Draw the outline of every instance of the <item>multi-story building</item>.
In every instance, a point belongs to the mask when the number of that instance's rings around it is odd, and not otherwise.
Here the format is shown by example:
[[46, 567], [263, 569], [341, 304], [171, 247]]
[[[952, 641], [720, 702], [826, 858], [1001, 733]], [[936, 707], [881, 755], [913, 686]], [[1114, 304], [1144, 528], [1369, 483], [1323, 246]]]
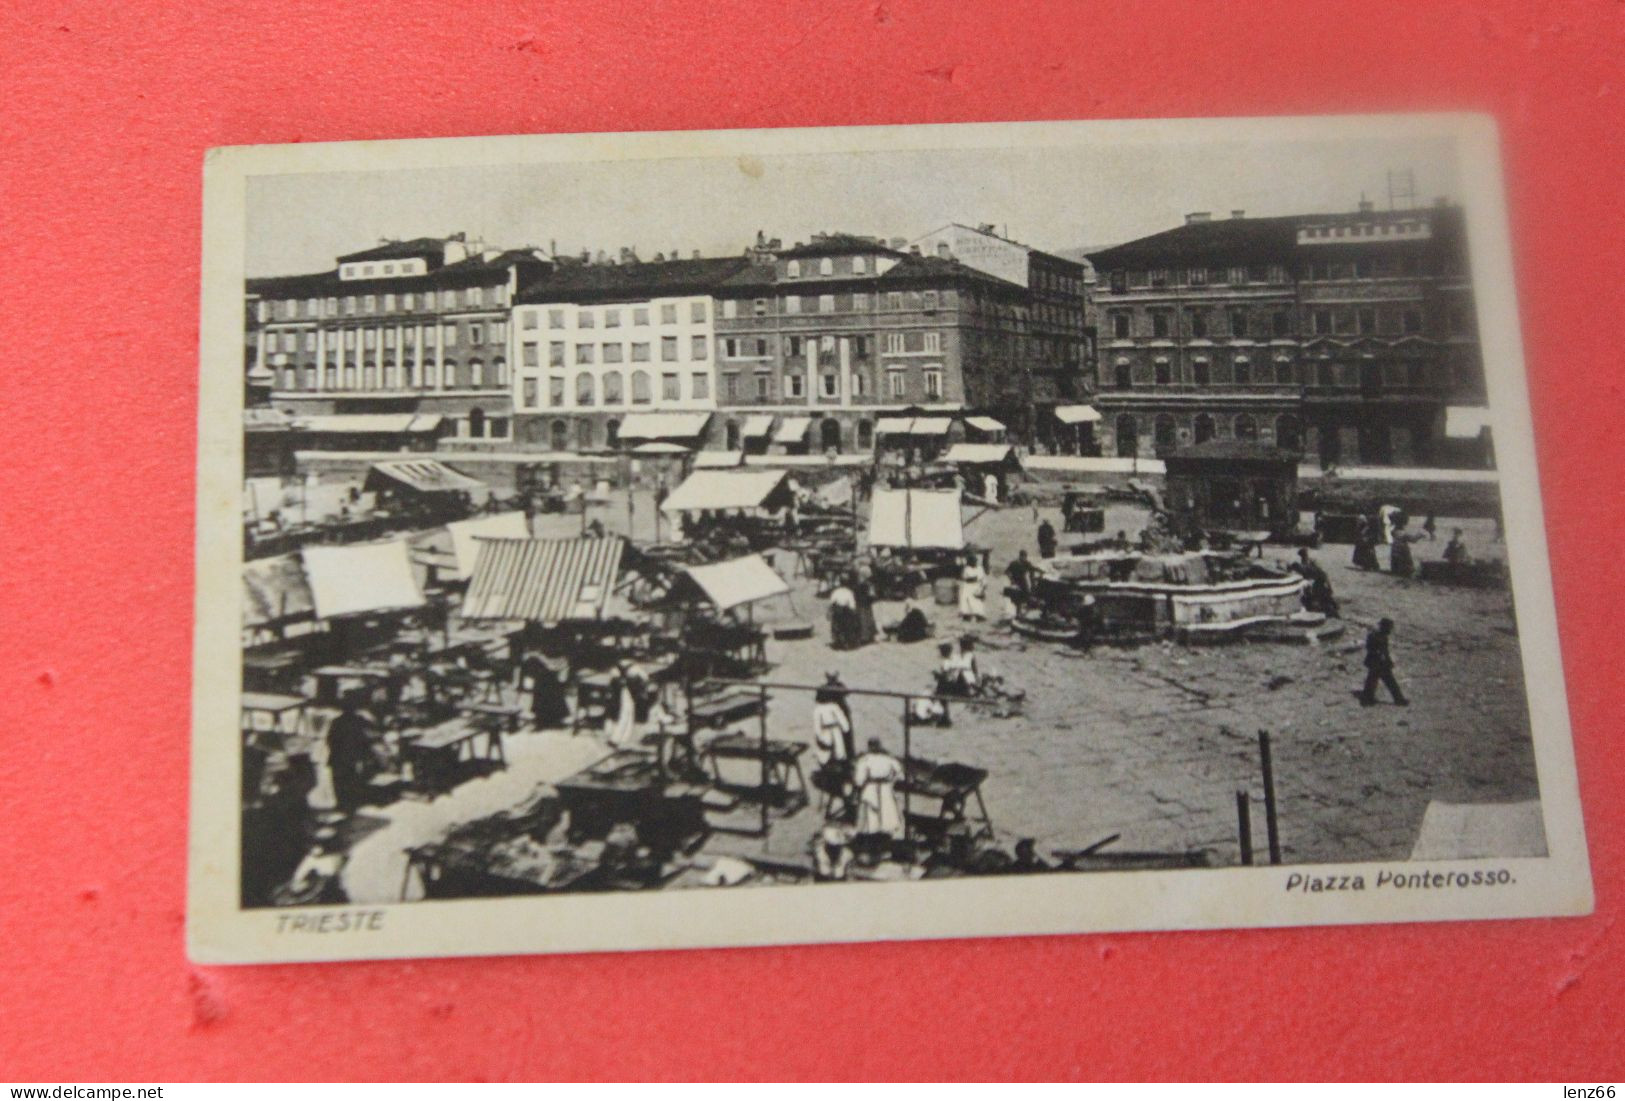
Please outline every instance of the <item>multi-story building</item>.
[[1249, 218], [1241, 210], [1222, 220], [1197, 212], [1177, 228], [1094, 253], [1089, 257], [1098, 273], [1094, 305], [1098, 320], [1098, 404], [1107, 454], [1146, 455], [1212, 439], [1257, 440], [1318, 457], [1323, 463], [1425, 464], [1441, 457], [1447, 406], [1483, 404], [1484, 390], [1461, 211], [1450, 206], [1378, 212], [1365, 202], [1353, 213]]
[[1093, 391], [1093, 380], [1088, 372], [1090, 335], [1085, 314], [1087, 265], [1033, 248], [998, 234], [990, 224], [973, 227], [951, 223], [915, 241], [924, 254], [952, 259], [1030, 290], [1031, 297], [1021, 358], [1029, 364], [1041, 431], [1056, 403], [1086, 400]]
[[533, 449], [590, 451], [618, 447], [626, 418], [638, 414], [689, 414], [667, 418], [675, 437], [704, 437], [718, 403], [713, 374], [716, 307], [712, 296], [723, 282], [747, 268], [750, 261], [740, 258], [639, 261], [628, 257], [626, 263], [565, 263], [520, 288], [513, 307], [510, 346], [515, 365], [512, 398], [520, 446]]
[[906, 409], [985, 412], [1001, 419], [1018, 434], [1031, 431], [1034, 388], [1031, 366], [1022, 356], [1031, 296], [1026, 286], [996, 277], [950, 257], [926, 256], [897, 242], [845, 234], [824, 234], [788, 248], [751, 251], [750, 264], [717, 287], [717, 392], [724, 413], [719, 443], [730, 450], [780, 445], [787, 450], [865, 452], [873, 450], [880, 415]]
[[552, 265], [538, 250], [486, 250], [460, 236], [394, 241], [338, 257], [334, 269], [310, 274], [248, 280], [251, 374], [270, 372], [271, 406], [301, 419], [318, 447], [327, 427], [335, 439], [352, 436], [360, 422], [343, 419], [350, 414], [416, 414], [401, 420], [440, 438], [442, 445], [502, 446], [512, 438], [507, 329], [510, 305], [517, 286], [547, 272]]

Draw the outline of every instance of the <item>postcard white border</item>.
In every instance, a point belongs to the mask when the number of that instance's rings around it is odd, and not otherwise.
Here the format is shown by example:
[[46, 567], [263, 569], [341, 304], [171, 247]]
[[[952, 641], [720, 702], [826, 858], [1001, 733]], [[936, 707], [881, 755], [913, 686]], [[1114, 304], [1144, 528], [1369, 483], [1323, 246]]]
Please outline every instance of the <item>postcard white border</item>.
[[[1584, 915], [1593, 904], [1538, 482], [1497, 135], [1492, 118], [1478, 115], [1426, 114], [1238, 119], [1055, 122], [487, 137], [218, 148], [205, 157], [188, 950], [197, 963], [233, 963], [656, 949], [1164, 929], [1285, 926]], [[300, 909], [307, 916], [330, 912], [346, 932], [288, 933], [289, 910], [241, 910], [238, 906], [240, 649], [242, 332], [247, 180], [256, 175], [693, 157], [744, 157], [809, 153], [1146, 144], [1214, 140], [1321, 141], [1362, 138], [1456, 138], [1504, 508], [1509, 558], [1549, 857], [1537, 859], [1318, 865], [1103, 873], [818, 886], [815, 907], [802, 886], [444, 901]], [[1378, 871], [1488, 870], [1505, 868], [1514, 882], [1497, 888], [1373, 889]], [[1284, 889], [1291, 873], [1365, 877], [1367, 890], [1309, 893]]]

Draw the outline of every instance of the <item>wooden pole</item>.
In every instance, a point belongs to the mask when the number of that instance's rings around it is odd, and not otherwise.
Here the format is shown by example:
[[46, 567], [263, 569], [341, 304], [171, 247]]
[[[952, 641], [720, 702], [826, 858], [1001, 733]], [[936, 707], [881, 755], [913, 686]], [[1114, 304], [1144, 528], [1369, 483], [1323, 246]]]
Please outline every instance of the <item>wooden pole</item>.
[[911, 840], [911, 832], [909, 822], [910, 800], [910, 785], [908, 779], [908, 770], [911, 757], [911, 700], [905, 697], [902, 702], [903, 706], [903, 720], [902, 724], [903, 740], [903, 814], [904, 840]]
[[760, 784], [761, 830], [764, 838], [768, 832], [769, 828], [768, 790], [769, 770], [767, 752], [767, 710], [768, 696], [766, 687], [761, 687], [760, 692], [759, 737], [760, 771]]
[[1282, 863], [1278, 829], [1277, 807], [1270, 737], [1267, 731], [1258, 731], [1264, 793], [1266, 828], [1270, 862], [1273, 866]]
[[1250, 866], [1254, 862], [1250, 816], [1250, 806], [1247, 791], [1237, 789], [1235, 794], [1238, 823], [1240, 858], [1241, 864]]

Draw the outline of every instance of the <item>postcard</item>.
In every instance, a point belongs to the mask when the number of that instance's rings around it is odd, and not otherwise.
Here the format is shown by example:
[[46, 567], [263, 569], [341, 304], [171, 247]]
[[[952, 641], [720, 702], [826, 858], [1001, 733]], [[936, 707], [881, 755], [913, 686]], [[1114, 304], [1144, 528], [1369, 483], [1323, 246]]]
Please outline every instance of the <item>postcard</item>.
[[291, 961], [1578, 915], [1593, 905], [1540, 502], [1495, 125], [1479, 115], [1399, 115], [561, 135], [222, 148], [205, 167], [189, 946], [200, 963]]

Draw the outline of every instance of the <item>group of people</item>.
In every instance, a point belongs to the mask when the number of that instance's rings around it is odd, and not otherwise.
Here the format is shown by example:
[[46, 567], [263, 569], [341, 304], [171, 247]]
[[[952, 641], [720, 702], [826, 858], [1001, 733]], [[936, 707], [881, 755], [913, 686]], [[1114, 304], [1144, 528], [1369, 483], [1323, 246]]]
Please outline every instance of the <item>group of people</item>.
[[829, 613], [831, 644], [833, 649], [842, 651], [856, 649], [875, 641], [878, 633], [874, 612], [875, 590], [872, 575], [867, 564], [861, 563], [857, 567], [849, 571], [831, 591], [829, 599]]
[[[812, 717], [815, 763], [812, 783], [830, 798], [829, 805], [836, 823], [851, 818], [857, 835], [877, 840], [902, 838], [905, 832], [896, 789], [905, 776], [904, 764], [886, 750], [879, 738], [868, 738], [864, 752], [859, 752], [848, 694], [836, 674], [828, 674], [825, 686], [816, 691]], [[825, 852], [825, 860], [839, 859], [836, 853]]]
[[[1371, 571], [1381, 570], [1375, 547], [1380, 541], [1390, 544], [1389, 572], [1397, 576], [1410, 577], [1416, 574], [1416, 563], [1412, 544], [1423, 540], [1432, 541], [1438, 537], [1435, 516], [1427, 515], [1418, 534], [1407, 530], [1408, 516], [1396, 506], [1384, 505], [1375, 518], [1362, 516], [1358, 519], [1352, 561], [1356, 568]], [[1443, 560], [1454, 564], [1465, 564], [1471, 561], [1463, 536], [1463, 528], [1454, 528], [1443, 552]]]

